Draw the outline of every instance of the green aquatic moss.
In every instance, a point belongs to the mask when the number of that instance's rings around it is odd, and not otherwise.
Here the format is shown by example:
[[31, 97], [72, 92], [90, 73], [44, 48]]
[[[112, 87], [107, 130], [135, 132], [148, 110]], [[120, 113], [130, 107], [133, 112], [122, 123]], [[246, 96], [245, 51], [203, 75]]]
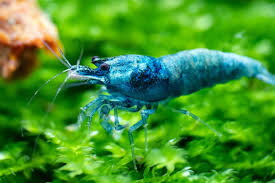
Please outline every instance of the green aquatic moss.
[[[79, 109], [97, 96], [99, 87], [95, 86], [80, 87], [63, 90], [53, 105], [51, 103], [57, 89], [64, 77], [55, 79], [43, 89], [30, 105], [27, 105], [28, 100], [37, 88], [43, 83], [64, 68], [54, 57], [40, 53], [41, 65], [29, 78], [11, 83], [0, 82], [0, 182], [51, 182], [55, 183], [68, 182], [120, 182], [210, 182], [274, 182], [275, 168], [274, 152], [275, 130], [275, 88], [254, 79], [243, 79], [203, 90], [191, 95], [180, 97], [162, 106], [149, 119], [149, 129], [148, 133], [149, 151], [144, 152], [144, 133], [142, 129], [134, 134], [136, 145], [135, 149], [139, 171], [134, 172], [127, 133], [123, 131], [112, 136], [106, 133], [98, 123], [98, 115], [94, 118], [90, 132], [85, 128], [78, 130], [75, 125]], [[261, 61], [271, 72], [275, 74], [275, 5], [272, 0], [252, 1], [221, 0], [187, 0], [183, 1], [173, 0], [140, 0], [120, 0], [116, 1], [104, 0], [95, 0], [91, 1], [77, 0], [64, 1], [58, 0], [40, 0], [39, 3], [57, 25], [68, 59], [73, 63], [77, 60], [82, 46], [84, 50], [83, 64], [91, 66], [89, 59], [93, 55], [108, 56], [131, 54], [142, 54], [156, 57], [187, 49], [202, 47], [235, 53], [252, 57]], [[169, 111], [167, 105], [178, 109], [183, 107], [198, 115], [224, 136], [218, 137], [208, 128], [188, 117]], [[119, 115], [125, 122], [132, 124], [140, 119], [140, 115], [120, 111]], [[50, 113], [46, 112], [50, 107]]]

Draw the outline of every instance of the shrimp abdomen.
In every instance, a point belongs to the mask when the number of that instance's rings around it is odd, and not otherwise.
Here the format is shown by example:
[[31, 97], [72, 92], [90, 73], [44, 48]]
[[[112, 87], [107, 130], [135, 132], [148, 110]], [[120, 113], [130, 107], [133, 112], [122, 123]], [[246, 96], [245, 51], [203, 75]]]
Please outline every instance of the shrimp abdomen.
[[170, 73], [170, 91], [174, 96], [185, 95], [192, 93], [206, 87], [210, 87], [215, 85], [219, 83], [223, 83], [243, 77], [254, 77], [259, 79], [267, 83], [274, 85], [274, 76], [265, 69], [260, 62], [250, 58], [231, 53], [227, 53], [219, 51], [215, 51], [206, 49], [194, 49], [196, 50], [183, 51], [175, 54], [162, 57], [159, 58], [165, 65], [167, 69]]

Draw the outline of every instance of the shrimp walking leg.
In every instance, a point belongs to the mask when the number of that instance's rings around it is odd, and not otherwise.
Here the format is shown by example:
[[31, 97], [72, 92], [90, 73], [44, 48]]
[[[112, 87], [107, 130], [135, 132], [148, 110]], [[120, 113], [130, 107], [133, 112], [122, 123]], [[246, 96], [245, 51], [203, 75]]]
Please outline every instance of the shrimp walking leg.
[[115, 107], [114, 108], [114, 115], [115, 119], [114, 126], [115, 124], [114, 129], [118, 131], [119, 131], [125, 128], [128, 125], [122, 125], [119, 123], [118, 112], [117, 110], [119, 109], [125, 111], [131, 112], [135, 112], [139, 111], [142, 107], [143, 106], [137, 106], [134, 108], [129, 108], [121, 106], [121, 103], [116, 103]]
[[[89, 117], [88, 123], [87, 124], [89, 128], [90, 126], [91, 120], [94, 115], [98, 109], [102, 106], [109, 97], [107, 96], [101, 95], [103, 96], [100, 96], [96, 99], [93, 101], [89, 103], [85, 106], [81, 108], [81, 111], [78, 117], [78, 121], [77, 122], [79, 127], [81, 127], [82, 123]], [[89, 113], [89, 115], [86, 114]]]
[[148, 150], [148, 124], [146, 124], [148, 123], [144, 124], [144, 128], [145, 142], [145, 151], [147, 154]]
[[[88, 121], [87, 124], [89, 128], [93, 117], [95, 113], [99, 110], [100, 110], [100, 114], [101, 116], [105, 115], [109, 115], [109, 112], [113, 109], [114, 109], [115, 123], [115, 127], [114, 125], [115, 130], [121, 130], [125, 128], [125, 126], [119, 124], [117, 109], [120, 109], [131, 112], [135, 112], [139, 110], [140, 110], [141, 107], [133, 108], [129, 108], [123, 107], [123, 103], [120, 101], [115, 100], [113, 97], [104, 95], [99, 96], [99, 97], [82, 108], [81, 109], [81, 113], [79, 114], [78, 121], [79, 126], [81, 126], [84, 120], [85, 121], [88, 117]], [[103, 120], [103, 124], [107, 132], [110, 132], [110, 130], [112, 131], [113, 127], [111, 130], [109, 124], [108, 126], [106, 120]], [[104, 105], [108, 106], [108, 111], [107, 109]]]
[[110, 134], [112, 134], [113, 128], [113, 126], [107, 121], [109, 120], [108, 117], [104, 117], [103, 122], [102, 120], [101, 125], [106, 132]]
[[[147, 124], [147, 120], [150, 114], [152, 114], [155, 110], [150, 109], [146, 109], [142, 111], [141, 110], [141, 115], [142, 119], [130, 127], [128, 132], [129, 140], [130, 143], [132, 156], [133, 160], [134, 167], [137, 171], [137, 168], [135, 158], [134, 147], [134, 143], [133, 132], [140, 128], [140, 127], [145, 125]], [[144, 138], [147, 139], [147, 138], [148, 137]], [[147, 143], [146, 141], [145, 143]]]
[[216, 135], [221, 136], [222, 136], [221, 134], [214, 129], [208, 124], [201, 119], [197, 116], [189, 111], [185, 109], [181, 109], [179, 110], [173, 109], [174, 112], [178, 112], [188, 116], [199, 122], [203, 124], [216, 134]]
[[115, 122], [114, 123], [115, 127], [114, 125], [115, 130], [119, 131], [125, 128], [125, 126], [124, 125], [120, 125], [118, 116], [117, 107], [114, 108], [114, 112]]
[[101, 123], [101, 126], [110, 134], [111, 134], [113, 130], [113, 126], [109, 123], [109, 114], [112, 108], [110, 105], [103, 105], [100, 110], [100, 119], [103, 119]]

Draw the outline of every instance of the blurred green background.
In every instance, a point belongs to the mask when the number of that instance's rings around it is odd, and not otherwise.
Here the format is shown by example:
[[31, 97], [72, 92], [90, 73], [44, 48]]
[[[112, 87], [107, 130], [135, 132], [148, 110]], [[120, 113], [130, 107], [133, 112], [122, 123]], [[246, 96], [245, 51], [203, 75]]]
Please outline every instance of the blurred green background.
[[[144, 153], [144, 133], [142, 129], [135, 133], [138, 172], [134, 171], [131, 159], [130, 148], [126, 131], [109, 136], [99, 125], [97, 115], [93, 120], [91, 132], [76, 129], [74, 125], [81, 107], [95, 98], [98, 94], [99, 86], [88, 86], [72, 88], [62, 91], [54, 105], [50, 105], [57, 89], [64, 77], [57, 78], [44, 88], [28, 107], [28, 100], [43, 83], [54, 75], [64, 70], [64, 66], [53, 57], [40, 52], [40, 66], [29, 78], [11, 83], [0, 82], [0, 182], [51, 182], [55, 183], [68, 182], [107, 182], [212, 182], [274, 182], [275, 168], [274, 150], [275, 134], [275, 88], [258, 80], [245, 78], [202, 90], [194, 94], [172, 100], [168, 105], [179, 109], [183, 107], [198, 115], [221, 133], [222, 137], [218, 137], [206, 127], [185, 116], [170, 112], [163, 106], [149, 118], [149, 153]], [[89, 60], [91, 56], [112, 56], [128, 54], [141, 54], [157, 57], [187, 49], [206, 48], [231, 52], [252, 57], [261, 61], [271, 72], [275, 74], [275, 0], [114, 0], [39, 0], [41, 7], [51, 18], [58, 28], [67, 57], [73, 64], [77, 60], [82, 46], [85, 50], [82, 64], [91, 66]], [[138, 113], [131, 114], [120, 111], [119, 114], [126, 123], [134, 123], [140, 118]], [[49, 106], [52, 110], [46, 115]]]

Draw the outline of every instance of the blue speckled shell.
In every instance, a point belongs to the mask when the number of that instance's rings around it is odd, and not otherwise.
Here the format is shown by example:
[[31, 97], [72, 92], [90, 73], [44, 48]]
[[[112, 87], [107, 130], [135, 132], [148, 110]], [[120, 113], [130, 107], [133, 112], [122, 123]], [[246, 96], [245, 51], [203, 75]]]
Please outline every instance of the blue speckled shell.
[[212, 86], [219, 83], [223, 83], [232, 80], [237, 79], [243, 76], [253, 77], [263, 68], [260, 63], [250, 58], [244, 56], [240, 56], [232, 53], [226, 53], [218, 51], [214, 51], [206, 49], [194, 49], [196, 50], [184, 51], [171, 55], [160, 57], [158, 61], [163, 62], [170, 74], [170, 84], [169, 82], [170, 95], [174, 96], [185, 95], [195, 92], [203, 88]]
[[253, 59], [231, 53], [226, 53], [219, 51], [204, 49], [197, 49], [184, 51], [178, 53], [157, 58], [139, 55], [127, 55], [114, 57], [105, 63], [110, 64], [110, 71], [106, 77], [108, 82], [105, 84], [109, 92], [114, 95], [126, 97], [145, 102], [158, 102], [173, 97], [190, 94], [206, 87], [210, 87], [220, 83], [224, 83], [231, 80], [238, 79], [243, 76], [250, 77], [255, 77], [271, 84], [275, 84], [273, 76], [257, 61]]

